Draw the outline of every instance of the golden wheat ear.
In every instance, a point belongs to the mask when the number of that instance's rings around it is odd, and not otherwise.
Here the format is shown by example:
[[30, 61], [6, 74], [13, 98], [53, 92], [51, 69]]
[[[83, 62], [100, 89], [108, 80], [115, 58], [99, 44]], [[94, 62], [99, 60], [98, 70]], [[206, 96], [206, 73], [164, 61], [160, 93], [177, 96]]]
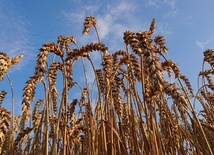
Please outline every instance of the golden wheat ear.
[[2, 52], [0, 52], [0, 80], [2, 80], [4, 76], [7, 72], [10, 67], [11, 61], [9, 57], [7, 56], [8, 55]]
[[82, 33], [83, 35], [87, 35], [89, 32], [91, 28], [91, 27], [96, 25], [96, 19], [94, 17], [90, 16], [89, 16], [85, 18], [84, 24], [84, 28]]
[[3, 153], [5, 149], [4, 144], [5, 146], [6, 141], [7, 133], [9, 129], [11, 117], [11, 114], [7, 109], [0, 107], [0, 154], [4, 154]]
[[6, 54], [2, 52], [0, 52], [0, 80], [2, 80], [4, 76], [7, 72], [9, 68], [13, 66], [14, 64], [18, 64], [20, 60], [23, 56], [23, 54], [19, 55], [14, 58], [10, 59], [7, 54]]
[[1, 106], [1, 105], [7, 93], [7, 92], [3, 90], [3, 91], [0, 92], [0, 108]]
[[18, 64], [21, 59], [21, 57], [22, 59], [24, 55], [22, 54], [17, 56], [16, 57], [11, 59], [11, 63], [12, 65], [17, 64]]
[[155, 25], [155, 18], [153, 18], [153, 19], [150, 26], [150, 30], [149, 30], [152, 35], [154, 33]]

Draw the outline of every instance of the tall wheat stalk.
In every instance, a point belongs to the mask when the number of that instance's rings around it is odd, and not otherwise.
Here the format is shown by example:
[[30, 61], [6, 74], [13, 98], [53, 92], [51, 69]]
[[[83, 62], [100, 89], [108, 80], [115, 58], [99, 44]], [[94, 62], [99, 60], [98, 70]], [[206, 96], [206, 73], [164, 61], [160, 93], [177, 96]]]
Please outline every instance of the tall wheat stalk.
[[[23, 90], [22, 111], [21, 116], [15, 116], [12, 113], [12, 126], [9, 126], [11, 115], [7, 109], [0, 107], [0, 116], [1, 120], [0, 127], [0, 150], [1, 154], [11, 154], [16, 155], [21, 154], [32, 155], [36, 154], [67, 155], [96, 155], [100, 154], [107, 155], [127, 155], [131, 154], [136, 155], [188, 154], [193, 155], [197, 154], [210, 155], [214, 153], [214, 110], [213, 97], [214, 83], [212, 78], [213, 70], [214, 51], [210, 49], [204, 52], [204, 63], [209, 63], [212, 69], [203, 69], [199, 74], [199, 79], [201, 79], [201, 84], [196, 95], [187, 77], [181, 73], [178, 64], [168, 59], [164, 56], [168, 49], [163, 36], [159, 36], [152, 37], [155, 29], [155, 19], [152, 20], [149, 30], [137, 32], [126, 31], [123, 38], [126, 48], [122, 50], [115, 51], [113, 54], [108, 53], [108, 47], [102, 42], [96, 25], [97, 21], [93, 16], [85, 17], [83, 34], [87, 35], [93, 27], [97, 36], [98, 42], [93, 42], [79, 47], [73, 36], [59, 36], [56, 43], [45, 43], [41, 48], [37, 57], [35, 70], [33, 75], [28, 80]], [[22, 55], [16, 57], [12, 60], [4, 53], [0, 53], [0, 79], [2, 79], [12, 65], [18, 63]], [[78, 61], [81, 61], [83, 67], [78, 69], [83, 71], [85, 82], [83, 83], [73, 75], [74, 68]], [[91, 52], [99, 52], [102, 60], [102, 66], [98, 68], [95, 64], [95, 60], [90, 56]], [[94, 84], [90, 84], [88, 78], [88, 67], [91, 67], [95, 77]], [[195, 111], [194, 104], [201, 104], [203, 108], [199, 113]], [[0, 92], [0, 104], [4, 99], [6, 91]], [[73, 90], [80, 94], [80, 98], [74, 98], [72, 94]], [[43, 84], [43, 89], [36, 90], [38, 84]], [[44, 98], [38, 98], [41, 92], [44, 92]], [[52, 52], [54, 56], [51, 62], [49, 59]], [[85, 66], [87, 60], [91, 66]], [[63, 81], [58, 81], [61, 76]], [[73, 50], [71, 45], [75, 45]]]

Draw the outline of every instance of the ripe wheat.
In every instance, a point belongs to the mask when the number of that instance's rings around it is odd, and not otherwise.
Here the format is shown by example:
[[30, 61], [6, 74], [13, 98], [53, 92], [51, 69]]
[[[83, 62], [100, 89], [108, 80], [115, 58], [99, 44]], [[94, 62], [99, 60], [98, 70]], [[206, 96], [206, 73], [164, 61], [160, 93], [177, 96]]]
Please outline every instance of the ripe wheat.
[[[194, 91], [187, 77], [181, 73], [178, 64], [168, 59], [164, 56], [168, 49], [164, 37], [160, 36], [153, 37], [155, 29], [155, 19], [152, 20], [149, 30], [137, 32], [125, 31], [123, 38], [125, 45], [125, 50], [118, 50], [111, 54], [105, 44], [101, 42], [96, 25], [98, 21], [93, 17], [90, 16], [85, 18], [83, 32], [86, 36], [94, 27], [97, 37], [97, 43], [92, 42], [79, 47], [76, 40], [73, 36], [59, 36], [56, 44], [47, 42], [40, 48], [37, 58], [34, 73], [29, 79], [23, 89], [22, 112], [21, 116], [15, 116], [6, 109], [2, 107], [5, 97], [8, 92], [1, 90], [0, 95], [0, 154], [5, 155], [16, 155], [21, 154], [32, 155], [36, 154], [67, 155], [80, 155], [84, 154], [91, 155], [106, 154], [117, 155], [119, 154], [124, 155], [134, 154], [132, 155], [170, 154], [174, 155], [179, 154], [205, 154], [210, 155], [214, 153], [214, 101], [213, 61], [214, 51], [209, 49], [204, 52], [203, 70], [199, 74], [199, 80], [201, 80], [201, 87], [199, 84], [198, 93]], [[4, 53], [0, 51], [0, 80], [2, 80], [10, 67], [19, 62], [23, 55], [19, 55], [11, 59]], [[86, 81], [81, 82], [80, 78], [75, 78], [74, 72], [75, 63], [81, 60], [82, 64], [83, 75]], [[103, 63], [99, 66], [95, 66], [95, 61], [90, 55], [91, 52], [99, 52]], [[87, 67], [91, 67], [95, 76], [93, 85], [89, 82]], [[36, 90], [37, 84], [41, 83], [44, 87], [44, 91]], [[194, 104], [201, 104], [202, 108], [197, 113]], [[54, 55], [54, 60], [48, 61], [50, 52]], [[44, 93], [44, 98], [37, 98], [39, 93]], [[204, 64], [209, 63], [210, 68], [205, 69]], [[91, 66], [86, 66], [84, 61], [88, 61]], [[79, 98], [75, 98], [74, 92], [79, 94]], [[71, 44], [76, 47], [72, 48]]]

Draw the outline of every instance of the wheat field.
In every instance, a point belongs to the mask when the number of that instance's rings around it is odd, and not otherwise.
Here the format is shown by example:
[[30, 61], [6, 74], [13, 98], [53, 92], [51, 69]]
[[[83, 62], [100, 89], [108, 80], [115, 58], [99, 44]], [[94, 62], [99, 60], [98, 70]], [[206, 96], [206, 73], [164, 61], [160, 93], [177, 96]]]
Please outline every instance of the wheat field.
[[[214, 84], [213, 78], [214, 70], [214, 50], [209, 49], [204, 52], [203, 66], [207, 63], [211, 68], [203, 68], [196, 78], [199, 78], [198, 90], [193, 90], [188, 78], [182, 74], [177, 63], [166, 58], [166, 54], [168, 49], [163, 36], [153, 36], [155, 29], [155, 19], [152, 20], [148, 30], [137, 32], [128, 31], [124, 32], [123, 39], [126, 50], [120, 50], [110, 53], [106, 45], [101, 40], [97, 26], [97, 22], [94, 17], [90, 16], [85, 18], [83, 31], [82, 34], [86, 36], [89, 32], [93, 30], [97, 37], [97, 42], [92, 42], [82, 46], [79, 46], [74, 36], [59, 36], [56, 43], [46, 42], [40, 49], [37, 58], [34, 73], [29, 79], [23, 89], [22, 102], [22, 113], [16, 117], [13, 112], [15, 107], [14, 102], [12, 112], [1, 106], [7, 93], [5, 90], [0, 90], [0, 153], [2, 155], [91, 155], [208, 155], [214, 154]], [[6, 53], [0, 52], [0, 80], [7, 78], [10, 82], [10, 78], [7, 72], [11, 67], [19, 62], [23, 56], [22, 54], [10, 59]], [[83, 67], [79, 68], [84, 74], [84, 83], [75, 78], [74, 69], [77, 62]], [[94, 77], [93, 83], [91, 84], [87, 75], [87, 69], [86, 62], [90, 64]], [[91, 53], [96, 52], [100, 57], [102, 64], [97, 67]], [[201, 105], [202, 109], [197, 113], [195, 109], [195, 104]], [[80, 97], [76, 98], [72, 93], [77, 90]], [[37, 85], [42, 85], [44, 90], [36, 89]], [[50, 60], [49, 54], [53, 54], [53, 59]], [[36, 97], [42, 93], [43, 98]], [[10, 90], [13, 92], [12, 85]]]

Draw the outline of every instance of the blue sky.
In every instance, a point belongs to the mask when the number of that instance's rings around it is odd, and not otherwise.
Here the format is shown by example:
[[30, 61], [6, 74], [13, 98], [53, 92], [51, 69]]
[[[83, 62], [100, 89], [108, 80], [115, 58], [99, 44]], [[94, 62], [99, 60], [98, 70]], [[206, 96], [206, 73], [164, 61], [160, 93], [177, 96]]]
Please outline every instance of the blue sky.
[[[136, 32], [149, 29], [150, 21], [156, 17], [156, 28], [155, 35], [163, 35], [166, 40], [166, 44], [169, 48], [167, 57], [178, 63], [183, 74], [189, 78], [194, 88], [197, 88], [197, 75], [201, 69], [203, 57], [203, 51], [214, 46], [214, 20], [212, 19], [214, 2], [213, 0], [191, 0], [187, 1], [171, 0], [111, 0], [64, 0], [58, 1], [54, 0], [50, 1], [45, 0], [27, 1], [14, 1], [16, 0], [7, 1], [0, 0], [0, 51], [7, 53], [11, 57], [23, 53], [24, 57], [19, 64], [13, 67], [9, 72], [15, 91], [15, 98], [16, 106], [20, 108], [22, 90], [26, 82], [33, 73], [39, 48], [46, 42], [56, 42], [59, 35], [64, 35], [66, 36], [73, 35], [80, 46], [96, 40], [93, 30], [87, 37], [81, 35], [85, 16], [94, 16], [97, 20], [99, 30], [102, 42], [106, 44], [110, 49], [110, 53], [125, 48], [122, 37], [124, 31], [129, 30]], [[11, 96], [8, 82], [6, 78], [0, 84], [0, 90], [6, 90], [8, 93], [6, 101], [10, 101]], [[4, 102], [3, 106], [8, 104]]]

